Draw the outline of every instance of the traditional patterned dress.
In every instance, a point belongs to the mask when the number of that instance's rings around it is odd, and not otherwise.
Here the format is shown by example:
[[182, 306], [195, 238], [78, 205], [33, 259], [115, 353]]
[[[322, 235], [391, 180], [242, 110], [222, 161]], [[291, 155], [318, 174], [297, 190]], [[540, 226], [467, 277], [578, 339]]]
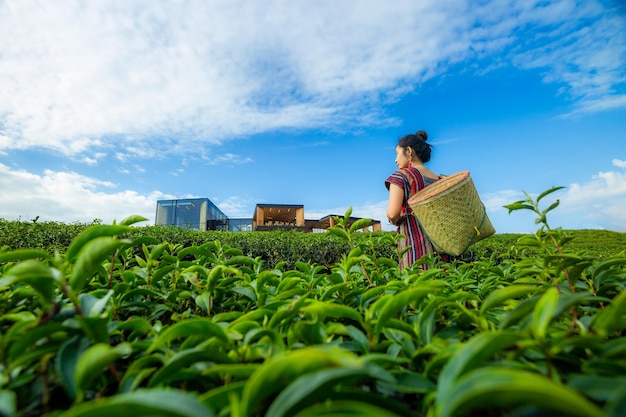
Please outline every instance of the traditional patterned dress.
[[[409, 198], [418, 191], [435, 182], [437, 180], [422, 176], [421, 172], [413, 167], [399, 169], [386, 179], [385, 184], [388, 190], [391, 183], [400, 187], [404, 192], [404, 198], [402, 206], [402, 214], [408, 214], [403, 219], [397, 229], [397, 233], [406, 236], [406, 239], [400, 239], [398, 243], [398, 248], [401, 253], [408, 246], [409, 248], [398, 262], [401, 270], [411, 265], [425, 255], [434, 252], [435, 250], [432, 244], [425, 234], [414, 215], [409, 215], [413, 212], [408, 204]], [[443, 255], [442, 259], [447, 262], [447, 256]], [[427, 265], [421, 265], [422, 269], [427, 269]]]

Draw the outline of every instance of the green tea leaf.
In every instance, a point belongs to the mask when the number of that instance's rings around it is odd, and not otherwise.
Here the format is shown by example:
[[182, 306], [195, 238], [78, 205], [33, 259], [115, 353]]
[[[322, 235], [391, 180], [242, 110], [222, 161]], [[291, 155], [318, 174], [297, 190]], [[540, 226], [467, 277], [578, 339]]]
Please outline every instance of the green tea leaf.
[[470, 410], [493, 408], [515, 409], [533, 407], [572, 417], [607, 417], [600, 409], [577, 392], [556, 383], [544, 376], [515, 368], [485, 367], [468, 373], [452, 386], [446, 396], [446, 401], [437, 403], [436, 409], [438, 417], [451, 417]]
[[406, 370], [401, 370], [399, 371], [391, 372], [393, 378], [393, 382], [382, 381], [378, 381], [377, 385], [386, 391], [416, 394], [424, 394], [435, 391], [436, 387], [435, 383], [429, 379], [418, 373]]
[[56, 371], [59, 376], [63, 387], [68, 396], [72, 399], [76, 399], [77, 389], [75, 375], [78, 361], [89, 346], [89, 340], [83, 337], [75, 336], [66, 341], [60, 349], [56, 358], [55, 367]]
[[119, 394], [112, 397], [92, 401], [77, 405], [59, 415], [59, 417], [129, 417], [148, 416], [171, 417], [215, 417], [214, 413], [200, 402], [195, 395], [181, 391], [166, 389], [143, 389], [135, 392]]
[[5, 263], [22, 261], [32, 259], [50, 259], [53, 257], [48, 253], [42, 250], [30, 249], [19, 249], [12, 251], [8, 252], [0, 253], [0, 264]]
[[203, 292], [195, 297], [195, 301], [197, 306], [201, 308], [204, 311], [208, 313], [211, 311], [211, 297], [210, 293], [206, 292]]
[[125, 240], [120, 240], [106, 236], [102, 237], [96, 237], [87, 241], [80, 251], [70, 277], [70, 286], [75, 292], [79, 292], [87, 285], [88, 281], [105, 258], [109, 258], [114, 251], [127, 245], [131, 241]]
[[301, 308], [301, 311], [309, 315], [316, 317], [323, 322], [328, 317], [350, 319], [362, 324], [362, 315], [356, 310], [348, 306], [340, 304], [328, 302], [318, 301], [309, 304]]
[[166, 364], [153, 375], [148, 384], [148, 388], [166, 384], [170, 381], [177, 379], [177, 372], [183, 370], [193, 364], [200, 362], [206, 362], [231, 363], [233, 360], [221, 352], [200, 348], [189, 349], [178, 352], [168, 360]]
[[74, 262], [79, 253], [87, 244], [89, 242], [97, 238], [117, 236], [132, 229], [126, 225], [95, 225], [86, 229], [75, 238], [70, 245], [66, 253], [66, 257], [69, 262]]
[[541, 288], [536, 286], [518, 285], [512, 285], [505, 287], [496, 289], [487, 296], [480, 308], [480, 312], [483, 313], [492, 308], [501, 305], [507, 301], [535, 293], [541, 290]]
[[526, 235], [521, 237], [516, 241], [516, 245], [521, 246], [536, 247], [540, 247], [542, 244], [540, 239], [533, 235]]
[[134, 334], [141, 335], [145, 335], [149, 334], [152, 330], [152, 326], [149, 321], [142, 317], [135, 316], [130, 318], [123, 322], [117, 323], [117, 330], [130, 330]]
[[545, 338], [548, 327], [555, 315], [559, 299], [559, 295], [557, 289], [551, 286], [541, 297], [535, 306], [533, 313], [532, 329], [535, 336], [539, 339]]
[[499, 326], [500, 329], [504, 329], [509, 328], [515, 325], [521, 321], [530, 320], [532, 317], [532, 312], [539, 299], [539, 296], [534, 296], [520, 302], [518, 306], [512, 311], [508, 313], [500, 323]]
[[[283, 291], [287, 291], [297, 287], [302, 284], [306, 283], [305, 279], [297, 276], [295, 277], [282, 277], [276, 286], [276, 293], [279, 294], [283, 292]], [[275, 278], [278, 280], [278, 277]]]
[[238, 381], [223, 385], [206, 392], [198, 397], [198, 400], [208, 408], [215, 410], [224, 410], [230, 403], [232, 397], [238, 399], [240, 398], [247, 381]]
[[536, 201], [537, 203], [546, 196], [552, 193], [562, 189], [566, 187], [562, 186], [556, 186], [558, 187], [553, 187], [541, 193], [536, 199]]
[[516, 343], [522, 339], [521, 334], [510, 332], [484, 332], [473, 337], [454, 352], [454, 355], [444, 367], [440, 375], [438, 383], [436, 404], [440, 407], [448, 402], [450, 393], [455, 382], [462, 376], [468, 372], [482, 365], [485, 360], [492, 357], [500, 351]]
[[339, 293], [343, 290], [350, 287], [351, 283], [352, 282], [342, 282], [332, 285], [324, 291], [324, 292], [320, 298], [320, 301], [325, 302], [325, 301], [333, 298], [334, 294]]
[[254, 259], [250, 257], [242, 255], [239, 255], [231, 257], [224, 262], [224, 265], [230, 266], [235, 265], [256, 265], [257, 261]]
[[381, 294], [385, 292], [385, 287], [383, 286], [377, 286], [372, 288], [371, 288], [364, 292], [361, 296], [360, 300], [360, 304], [361, 308], [365, 307], [377, 297]]
[[44, 306], [49, 307], [52, 303], [58, 275], [58, 271], [37, 261], [31, 259], [18, 263], [7, 271], [5, 277], [0, 278], [0, 289], [21, 283], [29, 285], [38, 295], [40, 300]]
[[549, 212], [556, 208], [560, 205], [560, 200], [557, 199], [554, 203], [549, 206], [549, 207], [542, 211], [542, 218], [546, 219], [545, 218], [545, 215]]
[[92, 317], [78, 316], [76, 319], [85, 335], [95, 343], [100, 343], [109, 344], [110, 340], [109, 327], [110, 322], [108, 317], [100, 318], [102, 317]]
[[84, 392], [98, 375], [108, 366], [120, 358], [128, 356], [132, 353], [132, 348], [130, 344], [126, 343], [121, 343], [113, 347], [103, 343], [99, 343], [90, 347], [81, 355], [76, 364], [74, 379], [77, 392], [77, 398], [81, 399]]
[[223, 380], [230, 380], [247, 379], [262, 365], [254, 363], [230, 363], [228, 364], [214, 364], [201, 372], [203, 376], [212, 377], [217, 377]]
[[343, 386], [351, 386], [359, 381], [367, 379], [380, 380], [389, 383], [394, 381], [393, 377], [380, 368], [371, 365], [364, 368], [357, 369], [349, 368], [337, 368], [325, 369], [301, 376], [283, 390], [272, 403], [265, 415], [267, 417], [290, 417], [299, 411], [306, 407], [319, 402], [324, 402], [332, 393], [334, 389]]
[[304, 348], [277, 355], [267, 360], [249, 379], [242, 394], [241, 405], [243, 416], [252, 416], [257, 412], [263, 401], [282, 389], [298, 377], [308, 373], [331, 367], [362, 368], [363, 364], [355, 355], [332, 346], [322, 346]]
[[509, 209], [509, 215], [512, 211], [524, 209], [530, 210], [534, 210], [534, 208], [532, 205], [524, 203], [523, 201], [519, 201], [511, 204], [505, 205], [502, 207]]
[[263, 322], [267, 318], [271, 318], [275, 312], [271, 310], [267, 309], [257, 309], [259, 310], [254, 310], [247, 313], [237, 318], [230, 323], [229, 328], [239, 323], [247, 321], [254, 321], [259, 323]]
[[211, 292], [215, 290], [219, 283], [225, 275], [241, 276], [242, 274], [240, 270], [236, 268], [223, 265], [217, 265], [212, 268], [208, 274], [207, 283], [207, 291]]
[[152, 368], [148, 368], [128, 370], [127, 371], [119, 385], [118, 393], [126, 393], [135, 391], [141, 386], [145, 386], [144, 381], [148, 379], [154, 372], [157, 368], [153, 366]]
[[350, 237], [346, 230], [342, 229], [338, 227], [334, 227], [327, 229], [329, 233], [342, 239], [348, 241], [350, 241]]
[[374, 330], [376, 334], [380, 334], [383, 328], [391, 318], [409, 305], [418, 302], [430, 294], [434, 294], [441, 289], [433, 286], [421, 286], [418, 288], [414, 288], [402, 291], [396, 294], [387, 295], [379, 299], [372, 307], [373, 308], [377, 307], [381, 301], [386, 300], [378, 313], [378, 318]]
[[[618, 256], [603, 260], [596, 264], [592, 270], [592, 274], [593, 280], [600, 274], [604, 272], [612, 269], [617, 266], [618, 268], [626, 264], [626, 257]], [[621, 270], [622, 269], [617, 269], [616, 272]]]
[[119, 224], [129, 226], [133, 224], [141, 222], [148, 221], [148, 219], [142, 216], [138, 215], [130, 215], [122, 220]]
[[272, 316], [269, 322], [268, 328], [275, 329], [280, 326], [287, 324], [290, 324], [292, 318], [293, 318], [297, 315], [304, 304], [308, 301], [308, 297], [300, 297], [294, 301], [284, 307], [278, 309]]
[[361, 218], [352, 223], [349, 229], [349, 232], [352, 233], [358, 230], [362, 229], [370, 224], [372, 220], [368, 218]]
[[79, 294], [79, 301], [82, 312], [84, 316], [90, 316], [97, 317], [104, 311], [109, 300], [113, 294], [113, 290], [109, 290], [104, 297], [100, 298], [95, 297], [90, 294]]
[[594, 400], [604, 402], [610, 399], [617, 389], [614, 388], [624, 385], [626, 388], [626, 377], [614, 377], [595, 375], [574, 374], [570, 376], [567, 385], [573, 389], [582, 392], [588, 397]]
[[158, 243], [154, 245], [152, 245], [148, 258], [148, 260], [158, 260], [166, 249], [169, 247], [169, 243], [165, 242], [161, 242], [163, 243]]
[[211, 337], [216, 337], [226, 343], [229, 343], [229, 338], [221, 327], [207, 318], [191, 318], [179, 322], [167, 328], [161, 332], [155, 340], [151, 343], [146, 352], [148, 354], [178, 338], [187, 338], [193, 336], [200, 336], [207, 339]]
[[67, 329], [60, 323], [51, 322], [35, 327], [38, 323], [29, 321], [30, 322], [22, 322], [11, 327], [6, 334], [8, 341], [12, 342], [7, 350], [9, 361], [16, 360], [18, 356], [23, 355], [27, 350], [41, 342], [49, 341], [54, 337], [63, 337], [66, 333]]
[[615, 297], [608, 306], [598, 313], [593, 317], [591, 327], [597, 331], [607, 334], [619, 330], [626, 328], [626, 321], [625, 317], [626, 313], [626, 290], [623, 290], [620, 294]]

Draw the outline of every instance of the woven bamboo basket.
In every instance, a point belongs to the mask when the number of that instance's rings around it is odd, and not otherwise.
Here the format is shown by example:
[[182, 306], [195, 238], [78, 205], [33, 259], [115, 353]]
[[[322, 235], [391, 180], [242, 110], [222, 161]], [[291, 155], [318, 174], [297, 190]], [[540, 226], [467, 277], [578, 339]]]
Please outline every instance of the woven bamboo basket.
[[408, 203], [424, 231], [437, 251], [456, 256], [466, 251], [470, 245], [494, 234], [495, 230], [488, 217], [484, 205], [481, 201], [468, 171], [464, 171], [445, 177], [426, 187], [415, 194], [409, 199]]

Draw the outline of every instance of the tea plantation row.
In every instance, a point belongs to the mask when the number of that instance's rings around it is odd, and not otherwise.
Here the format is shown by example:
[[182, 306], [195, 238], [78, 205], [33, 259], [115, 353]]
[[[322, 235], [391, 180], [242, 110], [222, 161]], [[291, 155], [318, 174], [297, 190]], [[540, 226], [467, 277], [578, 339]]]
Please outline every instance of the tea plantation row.
[[[352, 249], [347, 241], [334, 235], [320, 233], [310, 234], [292, 231], [258, 232], [239, 232], [199, 231], [173, 227], [157, 226], [144, 226], [134, 228], [121, 237], [135, 239], [142, 236], [153, 237], [160, 241], [187, 246], [198, 245], [219, 240], [222, 244], [240, 249], [242, 253], [253, 258], [260, 257], [265, 261], [265, 267], [272, 268], [279, 262], [285, 262], [286, 267], [294, 269], [296, 262], [312, 262], [320, 265], [331, 266]], [[90, 226], [101, 223], [97, 220], [90, 224], [78, 223], [7, 221], [0, 218], [0, 247], [6, 246], [12, 249], [42, 249], [53, 255], [56, 250], [63, 253], [77, 235]], [[617, 255], [626, 248], [626, 233], [601, 230], [574, 230], [567, 232], [574, 238], [569, 245], [570, 250], [603, 257]], [[514, 259], [523, 256], [519, 252], [511, 249], [522, 234], [497, 234], [486, 240], [480, 241], [473, 245], [465, 258], [476, 259], [493, 256]], [[355, 242], [371, 241], [371, 247], [375, 255], [393, 258], [396, 254], [392, 241], [394, 232], [377, 232], [375, 233], [357, 233], [354, 237]], [[523, 255], [536, 254], [541, 254], [536, 248], [528, 247], [523, 250]]]
[[31, 416], [271, 416], [384, 416], [622, 416], [626, 406], [626, 255], [613, 240], [589, 248], [576, 246], [571, 233], [543, 228], [535, 234], [520, 236], [496, 236], [476, 244], [469, 258], [445, 264], [430, 256], [422, 261], [430, 268], [398, 270], [394, 233], [357, 233], [343, 221], [326, 235], [307, 235], [299, 233], [202, 233], [161, 227], [133, 227], [145, 219], [133, 215], [117, 224], [65, 225], [54, 223], [0, 222], [0, 365], [0, 415]]

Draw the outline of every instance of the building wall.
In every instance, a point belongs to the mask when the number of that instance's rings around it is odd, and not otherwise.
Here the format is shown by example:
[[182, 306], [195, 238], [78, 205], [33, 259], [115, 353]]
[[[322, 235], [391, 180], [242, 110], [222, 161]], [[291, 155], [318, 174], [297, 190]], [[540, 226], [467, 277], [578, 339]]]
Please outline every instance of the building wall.
[[171, 225], [188, 229], [207, 230], [227, 230], [228, 224], [228, 217], [212, 203], [209, 199], [203, 198], [197, 199], [189, 199], [163, 200], [157, 201], [157, 206], [155, 224], [159, 225]]

